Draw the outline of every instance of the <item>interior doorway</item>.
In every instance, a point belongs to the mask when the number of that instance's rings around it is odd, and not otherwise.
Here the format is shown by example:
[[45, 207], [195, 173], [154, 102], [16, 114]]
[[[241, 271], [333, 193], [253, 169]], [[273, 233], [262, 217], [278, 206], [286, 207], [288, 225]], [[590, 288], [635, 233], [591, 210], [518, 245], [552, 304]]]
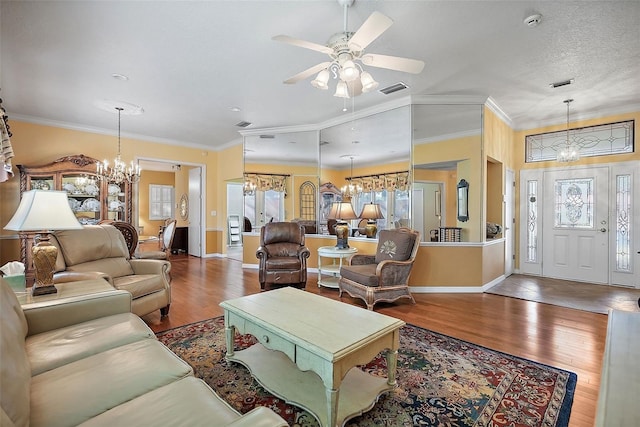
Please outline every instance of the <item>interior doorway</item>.
[[204, 244], [203, 246], [205, 228], [203, 210], [205, 205], [204, 194], [206, 194], [205, 187], [205, 165], [184, 163], [160, 159], [139, 158], [137, 159], [142, 171], [141, 180], [135, 187], [132, 219], [135, 226], [146, 235], [158, 234], [159, 225], [164, 221], [151, 221], [145, 215], [145, 206], [149, 206], [149, 193], [147, 188], [150, 181], [144, 176], [152, 176], [151, 181], [161, 181], [174, 188], [174, 201], [171, 213], [165, 216], [178, 220], [177, 232], [186, 238], [174, 239], [174, 247], [180, 246], [179, 250], [198, 257], [203, 256]]

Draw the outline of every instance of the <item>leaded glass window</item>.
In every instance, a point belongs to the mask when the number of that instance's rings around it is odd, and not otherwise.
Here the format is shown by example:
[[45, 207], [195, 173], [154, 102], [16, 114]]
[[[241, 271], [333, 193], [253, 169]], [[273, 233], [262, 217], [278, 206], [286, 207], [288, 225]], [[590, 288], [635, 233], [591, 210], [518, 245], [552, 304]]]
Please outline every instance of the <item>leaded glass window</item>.
[[616, 178], [616, 219], [615, 223], [616, 267], [617, 271], [631, 272], [631, 227], [630, 214], [632, 205], [631, 175], [618, 175]]
[[578, 179], [563, 179], [555, 181], [555, 228], [575, 228], [592, 229], [594, 226], [593, 209], [593, 198], [594, 178], [582, 178]]
[[567, 142], [572, 145], [578, 147], [580, 157], [591, 157], [615, 154], [634, 153], [634, 120], [620, 122], [573, 129], [525, 136], [525, 159], [526, 163], [556, 160], [558, 155], [558, 151], [567, 146]]
[[537, 262], [538, 232], [538, 206], [537, 202], [538, 192], [538, 181], [532, 180], [527, 182], [527, 194], [528, 198], [527, 203], [527, 248], [526, 261], [531, 262]]

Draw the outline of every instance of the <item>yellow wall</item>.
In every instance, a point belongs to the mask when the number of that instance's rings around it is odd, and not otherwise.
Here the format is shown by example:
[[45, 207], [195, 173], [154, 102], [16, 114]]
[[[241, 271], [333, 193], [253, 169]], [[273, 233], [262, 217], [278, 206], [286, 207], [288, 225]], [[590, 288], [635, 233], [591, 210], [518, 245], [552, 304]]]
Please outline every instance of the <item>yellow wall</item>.
[[[415, 287], [473, 287], [478, 288], [500, 276], [504, 270], [504, 246], [501, 241], [487, 246], [424, 245], [420, 247], [413, 267], [409, 283]], [[322, 246], [335, 246], [336, 242], [335, 236], [309, 236], [304, 240], [311, 253], [308, 263], [308, 268], [317, 269], [318, 265], [317, 254], [318, 248]], [[255, 254], [259, 244], [259, 234], [252, 233], [243, 235], [243, 264], [258, 266], [258, 261]], [[349, 238], [349, 246], [357, 248], [359, 254], [374, 254], [378, 243], [377, 239], [355, 238]]]
[[147, 171], [142, 171], [139, 183], [139, 214], [138, 223], [139, 227], [143, 227], [143, 235], [158, 236], [160, 226], [164, 224], [164, 220], [149, 220], [149, 185], [153, 184], [158, 185], [162, 185], [175, 186], [175, 173], [171, 172]]
[[[208, 151], [204, 149], [170, 145], [123, 137], [121, 143], [124, 161], [142, 158], [168, 161], [174, 163], [203, 165], [206, 170], [205, 212], [216, 211], [220, 213], [215, 217], [208, 215], [203, 219], [206, 229], [218, 229], [220, 234], [224, 232], [226, 212], [226, 186], [225, 179], [242, 178], [243, 151], [240, 143], [220, 152]], [[107, 135], [11, 120], [11, 128], [13, 135], [11, 139], [15, 155], [13, 162], [14, 166], [19, 164], [33, 166], [47, 164], [63, 156], [81, 154], [100, 159], [114, 159], [117, 149], [117, 136]], [[17, 177], [0, 185], [0, 224], [6, 224], [14, 213], [19, 201], [19, 171], [13, 167]], [[15, 233], [0, 230], [0, 262], [19, 259], [19, 253], [16, 249]], [[222, 253], [226, 247], [218, 242], [225, 240], [215, 236], [212, 245], [205, 241], [205, 248], [216, 247], [215, 251], [206, 253]], [[186, 188], [188, 180], [176, 179], [176, 189]], [[189, 174], [183, 166], [182, 174]]]
[[[416, 165], [433, 163], [450, 162], [454, 161], [459, 163], [456, 174], [457, 180], [465, 179], [469, 184], [469, 198], [468, 202], [469, 212], [469, 221], [461, 222], [454, 216], [455, 222], [448, 226], [462, 227], [462, 240], [466, 242], [479, 242], [484, 240], [484, 206], [483, 202], [484, 188], [484, 183], [482, 179], [484, 167], [481, 161], [482, 135], [476, 135], [421, 144], [413, 144], [413, 161]], [[458, 211], [454, 205], [454, 214]], [[451, 203], [447, 196], [447, 204]], [[453, 204], [456, 200], [454, 194]]]

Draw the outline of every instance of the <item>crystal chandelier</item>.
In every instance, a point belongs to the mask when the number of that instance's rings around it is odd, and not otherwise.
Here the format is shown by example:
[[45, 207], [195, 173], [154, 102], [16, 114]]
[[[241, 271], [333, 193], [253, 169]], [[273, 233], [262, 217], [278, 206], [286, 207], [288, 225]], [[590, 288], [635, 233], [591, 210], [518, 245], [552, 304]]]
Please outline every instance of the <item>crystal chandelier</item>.
[[253, 196], [255, 193], [256, 187], [257, 187], [255, 183], [247, 179], [243, 185], [243, 194], [246, 196]]
[[570, 142], [569, 137], [569, 107], [571, 102], [573, 102], [573, 99], [568, 99], [563, 101], [567, 106], [567, 116], [566, 137], [566, 141], [563, 147], [561, 147], [558, 153], [557, 160], [559, 162], [571, 162], [579, 160], [579, 148], [577, 144]]
[[354, 155], [345, 155], [344, 157], [349, 157], [351, 162], [350, 177], [347, 179], [349, 183], [341, 188], [341, 192], [342, 194], [343, 200], [350, 200], [354, 196], [362, 192], [363, 188], [359, 185], [355, 185], [352, 183], [353, 173], [353, 163]]
[[124, 108], [120, 107], [114, 107], [118, 112], [118, 151], [114, 161], [114, 165], [110, 166], [107, 160], [97, 163], [97, 175], [100, 180], [118, 184], [125, 182], [132, 183], [139, 182], [141, 170], [140, 166], [131, 161], [128, 167], [121, 158], [121, 113]]

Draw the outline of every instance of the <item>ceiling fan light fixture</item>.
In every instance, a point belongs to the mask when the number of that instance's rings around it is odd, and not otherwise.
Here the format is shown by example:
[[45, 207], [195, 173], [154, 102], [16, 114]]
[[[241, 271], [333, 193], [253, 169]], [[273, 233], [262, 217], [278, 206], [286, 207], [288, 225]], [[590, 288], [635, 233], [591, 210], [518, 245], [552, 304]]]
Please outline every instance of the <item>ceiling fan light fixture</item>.
[[351, 60], [347, 60], [342, 64], [340, 72], [340, 79], [346, 82], [350, 82], [355, 80], [359, 77], [360, 73], [354, 62]]
[[362, 92], [365, 93], [375, 90], [379, 85], [379, 83], [373, 79], [373, 78], [370, 73], [366, 72], [368, 71], [363, 71], [360, 76], [362, 85]]
[[311, 85], [316, 88], [323, 90], [328, 90], [328, 83], [330, 76], [328, 69], [325, 69], [320, 71], [315, 79], [311, 81]]
[[335, 93], [334, 94], [335, 97], [344, 98], [350, 98], [347, 83], [344, 81], [340, 80], [337, 84]]

